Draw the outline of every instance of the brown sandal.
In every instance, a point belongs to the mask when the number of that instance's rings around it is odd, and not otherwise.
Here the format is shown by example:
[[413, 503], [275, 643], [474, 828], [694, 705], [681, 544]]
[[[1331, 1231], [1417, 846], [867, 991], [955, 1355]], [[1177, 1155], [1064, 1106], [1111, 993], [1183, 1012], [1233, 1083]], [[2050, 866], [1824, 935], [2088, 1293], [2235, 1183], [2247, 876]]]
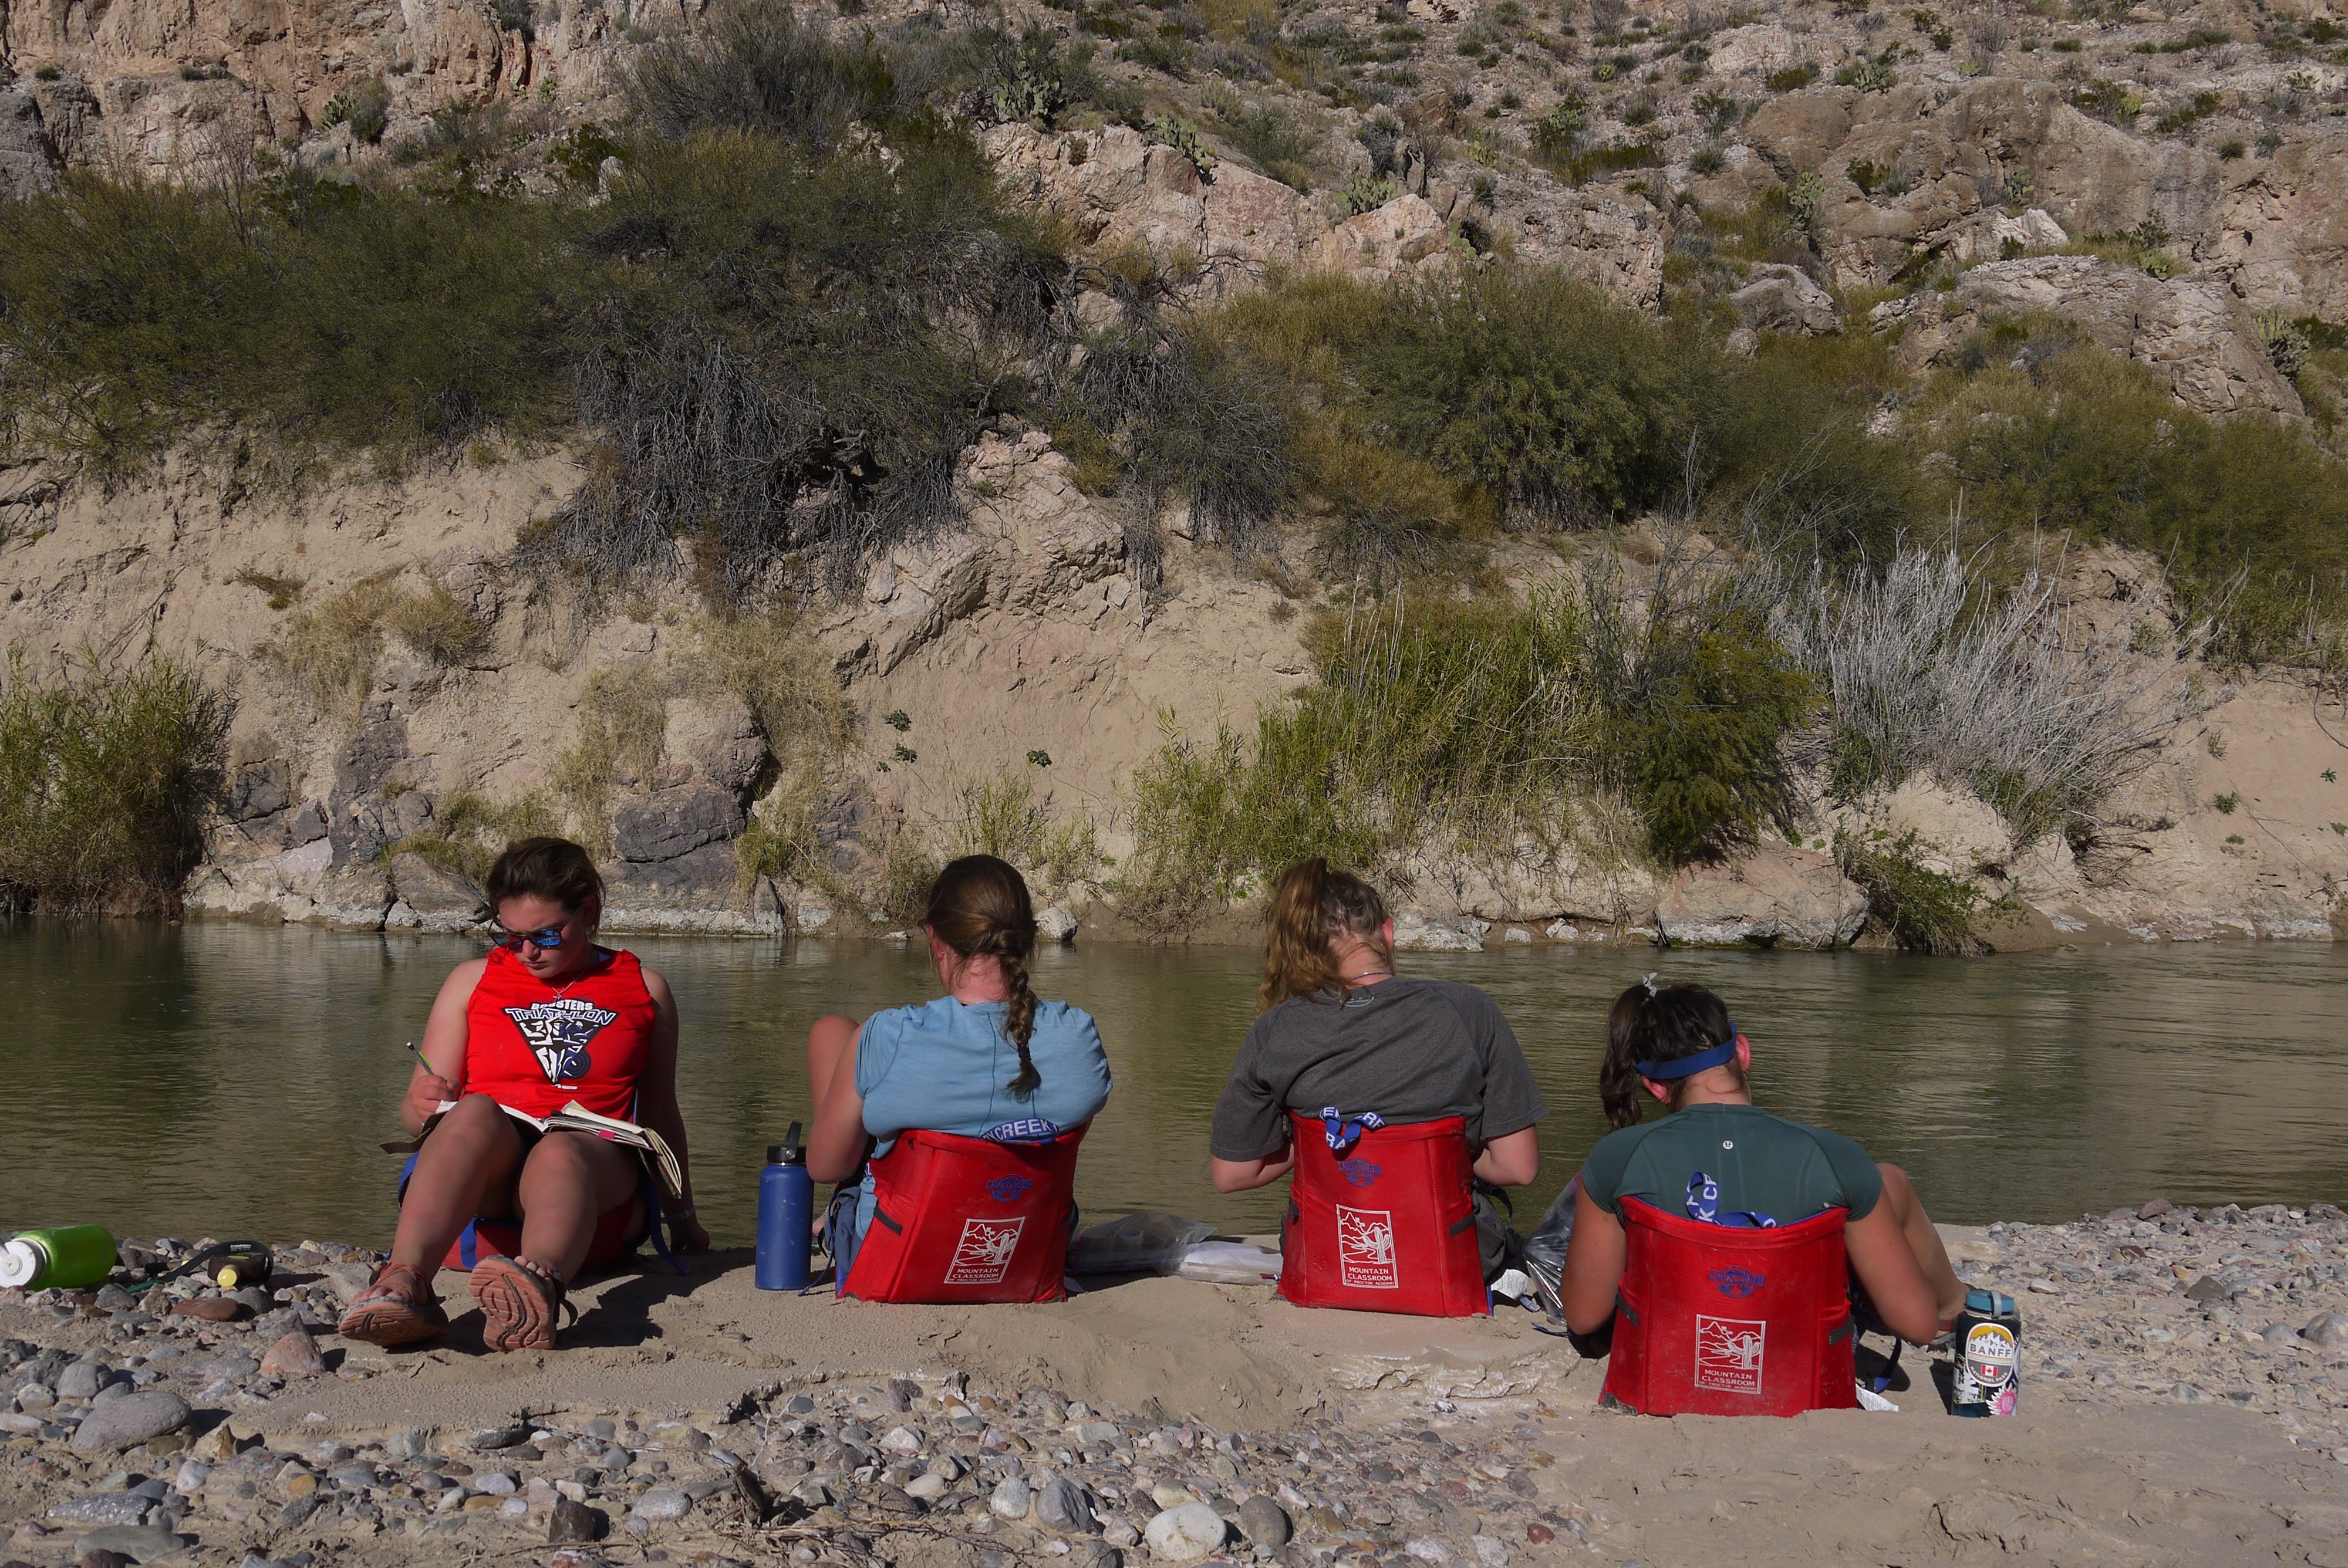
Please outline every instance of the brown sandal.
[[498, 1351], [552, 1348], [566, 1292], [562, 1280], [552, 1270], [526, 1258], [496, 1255], [481, 1258], [471, 1272], [471, 1292], [484, 1317], [483, 1341], [486, 1348]]
[[448, 1327], [448, 1317], [418, 1266], [387, 1261], [376, 1271], [369, 1285], [356, 1294], [335, 1330], [344, 1338], [389, 1348], [437, 1337]]

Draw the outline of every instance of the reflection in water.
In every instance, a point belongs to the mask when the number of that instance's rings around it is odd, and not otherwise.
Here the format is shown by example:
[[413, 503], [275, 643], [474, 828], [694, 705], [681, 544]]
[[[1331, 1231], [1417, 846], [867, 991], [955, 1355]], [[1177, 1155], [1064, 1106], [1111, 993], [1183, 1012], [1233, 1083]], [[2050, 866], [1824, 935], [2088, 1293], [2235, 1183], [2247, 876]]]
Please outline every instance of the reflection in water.
[[[1542, 1181], [1518, 1212], [1526, 1228], [1604, 1129], [1592, 1089], [1607, 1004], [1645, 968], [1715, 988], [1756, 1045], [1756, 1091], [1765, 1106], [1841, 1130], [1912, 1173], [1939, 1218], [2055, 1220], [2162, 1193], [2180, 1202], [2342, 1201], [2348, 1194], [2348, 1056], [2332, 1038], [2348, 958], [2327, 946], [2234, 944], [1952, 961], [1885, 955], [1530, 950], [1405, 958], [1405, 968], [1486, 986], [1515, 1025], [1549, 1102]], [[0, 1223], [94, 1219], [125, 1233], [388, 1240], [396, 1158], [381, 1153], [429, 1001], [451, 965], [480, 948], [462, 939], [274, 928], [17, 920], [0, 924], [0, 1003], [11, 1023], [0, 1078], [11, 1125], [0, 1155]], [[1243, 951], [1102, 948], [1040, 954], [1036, 989], [1093, 1010], [1107, 1041], [1118, 1088], [1086, 1144], [1078, 1199], [1093, 1216], [1152, 1207], [1255, 1232], [1276, 1228], [1280, 1189], [1223, 1198], [1204, 1177], [1211, 1106], [1252, 1012], [1254, 956]], [[685, 1020], [681, 1087], [705, 1221], [722, 1240], [747, 1242], [762, 1149], [807, 1113], [801, 1041], [813, 1017], [926, 998], [934, 988], [922, 956], [883, 946], [685, 938], [631, 942], [675, 987]]]

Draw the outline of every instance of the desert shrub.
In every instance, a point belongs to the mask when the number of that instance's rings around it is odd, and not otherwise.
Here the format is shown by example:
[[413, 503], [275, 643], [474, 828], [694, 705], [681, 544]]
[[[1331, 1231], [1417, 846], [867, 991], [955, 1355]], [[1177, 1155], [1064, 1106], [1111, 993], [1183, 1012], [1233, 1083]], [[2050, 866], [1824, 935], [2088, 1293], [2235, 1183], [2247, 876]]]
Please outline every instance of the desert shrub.
[[366, 579], [291, 618], [278, 637], [259, 650], [262, 658], [297, 682], [320, 714], [353, 719], [369, 691], [386, 636], [396, 636], [421, 655], [444, 667], [470, 667], [488, 653], [491, 629], [438, 582], [413, 590], [396, 585], [394, 571]]
[[1614, 556], [1601, 556], [1584, 569], [1577, 591], [1582, 631], [1581, 678], [1599, 735], [1595, 777], [1633, 804], [1651, 856], [1660, 865], [1674, 866], [1748, 836], [1766, 820], [1785, 821], [1792, 807], [1786, 743], [1815, 711], [1817, 683], [1769, 629], [1773, 576], [1709, 554], [1694, 538], [1673, 534], [1646, 580], [1633, 585]]
[[1967, 522], [2019, 536], [2054, 529], [2141, 548], [2165, 560], [2188, 619], [2214, 618], [2212, 652], [2221, 659], [2253, 661], [2287, 655], [2303, 644], [2308, 620], [2338, 604], [2348, 563], [2348, 487], [2340, 464], [2300, 429], [2248, 417], [2215, 422], [2181, 408], [2147, 371], [2085, 345], [2049, 355], [2020, 369], [1993, 364], [1970, 376], [1951, 371], [1938, 380], [1921, 408], [1950, 486], [1963, 487]]
[[1312, 183], [1311, 163], [1320, 138], [1319, 129], [1270, 101], [1245, 104], [1233, 93], [1224, 97], [1210, 100], [1219, 127], [1232, 148], [1261, 171], [1297, 190], [1307, 190]]
[[240, 425], [289, 452], [376, 451], [394, 461], [458, 452], [487, 425], [525, 435], [551, 428], [562, 414], [553, 249], [562, 220], [554, 206], [482, 197], [449, 200], [285, 178], [265, 190], [170, 189], [75, 176], [55, 192], [0, 204], [0, 442], [73, 455], [104, 476], [139, 470], [166, 446], [208, 427]]
[[736, 0], [717, 10], [699, 30], [664, 39], [640, 53], [625, 73], [623, 88], [634, 115], [654, 136], [675, 142], [714, 128], [745, 131], [813, 147], [830, 147], [853, 122], [879, 120], [896, 107], [895, 83], [886, 56], [868, 34], [836, 29], [782, 3]]
[[1667, 350], [1664, 332], [1558, 273], [1503, 267], [1390, 294], [1354, 328], [1347, 356], [1367, 388], [1363, 413], [1368, 426], [1394, 445], [1482, 487], [1506, 507], [1540, 518], [1591, 522], [1620, 514], [1667, 487], [1673, 453], [1687, 425], [1690, 391], [1684, 363]]
[[1100, 866], [1097, 829], [1088, 815], [1078, 813], [1063, 821], [1056, 819], [1049, 792], [1039, 794], [1028, 771], [1009, 771], [991, 778], [962, 781], [956, 787], [944, 834], [943, 852], [948, 857], [976, 854], [991, 855], [1013, 863], [1045, 890], [1056, 890], [1093, 873]]
[[1828, 692], [1826, 751], [1828, 792], [1844, 800], [1898, 786], [1913, 773], [1927, 770], [1946, 784], [1969, 788], [2001, 810], [2021, 845], [2090, 814], [2146, 765], [2175, 719], [2150, 699], [2165, 671], [2159, 662], [2131, 658], [2118, 632], [2103, 639], [2085, 638], [2061, 610], [2055, 584], [2033, 573], [2001, 592], [1952, 551], [1902, 548], [1881, 569], [1833, 583], [1821, 573], [1788, 597], [1780, 625]]
[[920, 119], [899, 127], [887, 150], [851, 149], [811, 159], [782, 144], [730, 131], [641, 149], [586, 240], [591, 248], [658, 257], [654, 274], [592, 302], [572, 333], [579, 413], [608, 446], [572, 503], [520, 547], [525, 568], [605, 579], [681, 569], [689, 554], [705, 587], [723, 601], [759, 585], [787, 552], [811, 551], [835, 580], [845, 580], [870, 549], [951, 514], [954, 459], [993, 414], [1014, 353], [1032, 343], [1046, 319], [1055, 260], [1042, 227], [1002, 200], [983, 155], [964, 133]]
[[433, 820], [426, 830], [390, 844], [381, 852], [386, 862], [400, 854], [413, 853], [479, 886], [485, 885], [494, 862], [509, 844], [525, 837], [560, 834], [563, 825], [559, 810], [535, 793], [507, 803], [493, 803], [476, 792], [460, 789], [437, 800]]
[[40, 907], [67, 912], [174, 910], [186, 876], [201, 859], [203, 821], [222, 792], [232, 701], [190, 668], [158, 654], [118, 669], [89, 659], [80, 666], [43, 673], [15, 654], [0, 674], [0, 908]]
[[1244, 897], [1292, 859], [1317, 853], [1380, 873], [1442, 843], [1507, 846], [1555, 834], [1587, 745], [1575, 684], [1576, 627], [1571, 606], [1559, 599], [1518, 605], [1466, 605], [1440, 600], [1322, 618], [1312, 634], [1316, 679], [1293, 699], [1264, 706], [1249, 738], [1220, 721], [1210, 740], [1183, 736], [1167, 715], [1167, 743], [1136, 770], [1131, 785], [1136, 846], [1121, 886], [1121, 901], [1145, 921], [1178, 927], [1209, 900]]
[[1891, 840], [1878, 830], [1873, 835], [1838, 832], [1834, 843], [1836, 857], [1845, 875], [1868, 892], [1869, 920], [1903, 948], [1937, 954], [1964, 954], [1979, 950], [1980, 942], [1973, 933], [1973, 922], [1986, 897], [1979, 883], [1971, 877], [1938, 871], [1922, 863], [1922, 841], [1912, 829]]
[[1076, 450], [1098, 468], [1094, 483], [1122, 490], [1130, 503], [1128, 537], [1146, 592], [1157, 589], [1159, 546], [1154, 521], [1163, 506], [1186, 501], [1198, 523], [1237, 552], [1252, 551], [1265, 540], [1272, 520], [1295, 495], [1303, 464], [1298, 446], [1298, 413], [1286, 388], [1257, 357], [1236, 347], [1227, 334], [1198, 327], [1172, 304], [1168, 279], [1151, 271], [1134, 280], [1111, 272], [1104, 277], [1127, 307], [1121, 323], [1088, 340], [1086, 354], [1050, 388], [1053, 428], [1088, 433]]

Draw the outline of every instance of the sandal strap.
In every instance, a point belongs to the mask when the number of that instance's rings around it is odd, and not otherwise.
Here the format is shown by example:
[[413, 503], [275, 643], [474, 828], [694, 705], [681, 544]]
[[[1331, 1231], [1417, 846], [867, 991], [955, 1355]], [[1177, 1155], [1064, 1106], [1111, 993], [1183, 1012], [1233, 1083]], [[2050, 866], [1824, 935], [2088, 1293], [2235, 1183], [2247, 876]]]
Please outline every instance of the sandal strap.
[[551, 1267], [516, 1253], [511, 1260], [541, 1286], [551, 1312], [559, 1323], [564, 1321], [562, 1315], [568, 1313], [568, 1322], [575, 1323], [580, 1316], [577, 1308], [567, 1299], [567, 1287], [561, 1275]]

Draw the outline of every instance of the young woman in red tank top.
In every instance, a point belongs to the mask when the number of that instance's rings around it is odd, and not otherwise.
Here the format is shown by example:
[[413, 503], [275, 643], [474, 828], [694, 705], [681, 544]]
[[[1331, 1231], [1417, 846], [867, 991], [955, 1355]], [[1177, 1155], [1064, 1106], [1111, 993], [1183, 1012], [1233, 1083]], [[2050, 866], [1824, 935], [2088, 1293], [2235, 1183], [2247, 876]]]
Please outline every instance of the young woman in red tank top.
[[[434, 1337], [448, 1322], [430, 1283], [454, 1240], [477, 1215], [520, 1220], [521, 1247], [517, 1257], [483, 1256], [471, 1272], [471, 1293], [484, 1313], [484, 1344], [498, 1350], [551, 1347], [566, 1284], [583, 1262], [601, 1222], [616, 1208], [640, 1204], [641, 1163], [631, 1150], [588, 1133], [565, 1131], [541, 1133], [507, 1112], [543, 1117], [571, 1102], [655, 1130], [685, 1163], [687, 1142], [675, 1098], [677, 1011], [665, 982], [629, 953], [594, 945], [603, 887], [584, 849], [561, 838], [531, 838], [510, 845], [492, 869], [487, 887], [499, 938], [488, 958], [458, 964], [437, 996], [400, 1116], [411, 1132], [426, 1132], [404, 1198], [391, 1256], [354, 1300], [337, 1329], [345, 1337], [385, 1346]], [[666, 1214], [678, 1251], [704, 1251], [709, 1240], [695, 1216], [688, 1167], [685, 1202]]]

